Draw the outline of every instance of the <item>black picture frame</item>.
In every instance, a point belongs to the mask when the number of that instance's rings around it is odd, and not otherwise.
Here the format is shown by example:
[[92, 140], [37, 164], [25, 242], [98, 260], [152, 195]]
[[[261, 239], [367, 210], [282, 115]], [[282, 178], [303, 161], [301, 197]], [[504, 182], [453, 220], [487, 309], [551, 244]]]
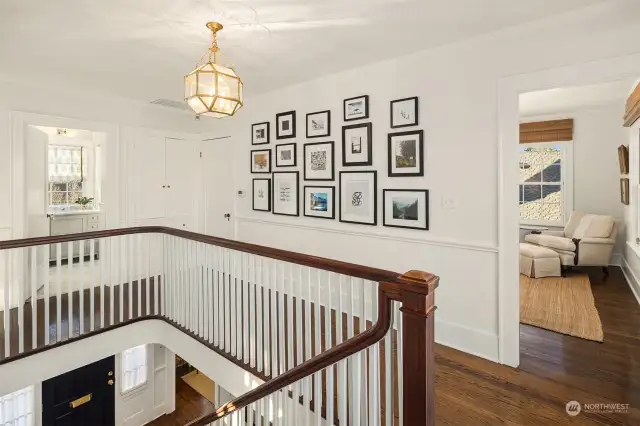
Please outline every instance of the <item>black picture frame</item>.
[[[419, 177], [424, 176], [424, 130], [413, 130], [411, 131], [388, 133], [388, 145], [387, 149], [388, 165], [388, 177]], [[418, 137], [419, 155], [417, 159], [417, 163], [419, 166], [419, 172], [411, 172], [403, 173], [393, 172], [393, 162], [394, 160], [392, 154], [393, 152], [392, 145], [394, 137], [402, 136], [406, 136], [409, 135], [417, 135]]]
[[[263, 149], [261, 150], [251, 150], [250, 165], [250, 172], [253, 174], [266, 174], [271, 173], [271, 166], [272, 162], [271, 153], [271, 149]], [[267, 152], [268, 154], [268, 169], [264, 171], [254, 171], [253, 167], [254, 163], [254, 153], [258, 153], [259, 152]]]
[[[383, 226], [390, 227], [407, 229], [420, 230], [429, 230], [429, 190], [413, 189], [383, 189], [383, 201], [382, 205], [383, 215]], [[424, 208], [425, 218], [425, 227], [406, 226], [387, 224], [386, 207], [387, 194], [392, 192], [414, 192], [421, 193], [425, 194], [425, 204]]]
[[[269, 144], [270, 142], [270, 122], [263, 122], [259, 123], [256, 123], [252, 124], [252, 145], [262, 145]], [[262, 125], [266, 125], [266, 142], [260, 142], [256, 143], [255, 140], [255, 128], [258, 126], [264, 126]]]
[[[275, 152], [276, 162], [275, 167], [296, 167], [297, 165], [297, 144], [295, 143], [286, 143], [288, 144], [283, 144], [275, 145]], [[285, 165], [283, 165], [279, 164], [279, 160], [278, 149], [280, 147], [285, 147], [288, 146], [292, 146], [293, 148], [293, 164]]]
[[[267, 178], [254, 178], [253, 180], [252, 189], [253, 187], [252, 194], [252, 209], [256, 211], [261, 211], [270, 212], [271, 210], [271, 180]], [[256, 209], [255, 202], [256, 181], [266, 181], [268, 182], [267, 187], [268, 192], [267, 194], [268, 206], [266, 210], [257, 208]]]
[[[419, 98], [417, 96], [411, 97], [400, 99], [390, 101], [390, 127], [394, 129], [399, 128], [411, 127], [419, 125]], [[415, 122], [410, 124], [394, 124], [394, 120], [393, 107], [395, 103], [410, 101], [414, 100], [414, 112]]]
[[[305, 185], [303, 188], [303, 215], [306, 217], [310, 217], [322, 219], [335, 220], [335, 209], [336, 191], [336, 187], [332, 185]], [[331, 216], [326, 216], [308, 215], [306, 212], [306, 192], [307, 188], [332, 188], [331, 211]]]
[[[327, 141], [325, 142], [318, 142], [305, 144], [303, 145], [304, 159], [304, 181], [335, 181], [335, 145], [334, 141]], [[331, 172], [331, 178], [312, 178], [308, 177], [307, 162], [307, 151], [309, 147], [319, 145], [326, 145], [330, 146]]]
[[[373, 170], [373, 171], [368, 170], [360, 171], [351, 170], [347, 171], [339, 171], [339, 196], [338, 200], [339, 215], [338, 220], [343, 223], [349, 223], [366, 225], [373, 226], [377, 226], [377, 221], [378, 215], [377, 206], [378, 202], [377, 193], [377, 171]], [[343, 207], [342, 198], [343, 186], [342, 176], [349, 174], [354, 174], [356, 173], [369, 174], [373, 175], [374, 198], [373, 207], [373, 223], [355, 221], [349, 220], [344, 220], [342, 217]]]
[[[372, 165], [372, 154], [373, 150], [372, 135], [372, 125], [371, 121], [366, 123], [362, 123], [349, 125], [342, 127], [342, 166], [346, 167], [357, 166], [367, 166]], [[351, 162], [347, 163], [346, 155], [347, 151], [346, 136], [347, 131], [356, 128], [367, 128], [367, 145], [368, 153], [366, 161], [356, 162]]]
[[[343, 121], [353, 121], [367, 119], [369, 118], [369, 95], [355, 96], [357, 97], [348, 98], [343, 100]], [[360, 99], [364, 99], [365, 107], [365, 112], [363, 116], [348, 118], [347, 113], [347, 102], [355, 100]]]
[[[299, 216], [300, 205], [299, 194], [300, 179], [299, 178], [299, 171], [276, 171], [272, 173], [272, 187], [271, 191], [272, 199], [271, 206], [272, 214], [276, 215], [289, 216]], [[296, 188], [295, 192], [296, 200], [295, 204], [296, 208], [296, 214], [283, 213], [279, 213], [274, 210], [276, 205], [275, 201], [276, 193], [275, 187], [276, 177], [277, 174], [295, 174], [296, 178]]]
[[[325, 110], [323, 111], [319, 111], [306, 114], [305, 127], [306, 125], [306, 137], [310, 139], [312, 138], [327, 137], [331, 135], [331, 110]], [[326, 133], [321, 134], [317, 135], [310, 135], [309, 130], [309, 120], [311, 116], [320, 114], [326, 114], [327, 122]]]
[[[296, 121], [296, 110], [291, 110], [293, 111], [289, 111], [276, 114], [276, 139], [281, 139], [296, 138], [296, 128], [297, 130]], [[280, 132], [280, 120], [286, 117], [291, 115], [292, 134], [288, 135], [282, 135]]]

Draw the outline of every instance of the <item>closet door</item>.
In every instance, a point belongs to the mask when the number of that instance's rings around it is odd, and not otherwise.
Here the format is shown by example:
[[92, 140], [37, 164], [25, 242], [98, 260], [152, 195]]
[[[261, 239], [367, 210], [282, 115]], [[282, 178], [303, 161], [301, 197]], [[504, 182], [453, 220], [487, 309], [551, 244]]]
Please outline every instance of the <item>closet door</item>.
[[137, 139], [136, 146], [136, 159], [135, 170], [133, 176], [137, 176], [138, 185], [137, 198], [134, 203], [138, 211], [136, 215], [141, 224], [150, 219], [166, 218], [166, 204], [167, 192], [165, 174], [165, 138], [161, 136], [142, 135]]
[[197, 198], [200, 194], [199, 187], [199, 176], [200, 172], [199, 161], [199, 141], [166, 138], [166, 177], [167, 193], [166, 202], [167, 218], [171, 221], [175, 219], [184, 223], [195, 223], [197, 208]]

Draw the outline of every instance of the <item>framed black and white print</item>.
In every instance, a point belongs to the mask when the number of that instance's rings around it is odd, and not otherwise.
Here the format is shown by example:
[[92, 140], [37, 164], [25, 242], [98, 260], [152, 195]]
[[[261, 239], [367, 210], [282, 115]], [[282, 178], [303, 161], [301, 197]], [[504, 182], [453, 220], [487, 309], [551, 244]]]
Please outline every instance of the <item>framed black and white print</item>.
[[392, 177], [411, 176], [424, 176], [423, 130], [394, 133], [388, 134], [388, 176]]
[[295, 142], [290, 144], [286, 144], [276, 145], [275, 147], [276, 163], [276, 167], [291, 167], [296, 166], [297, 162], [296, 153], [296, 146]]
[[363, 224], [376, 226], [377, 222], [377, 171], [340, 171], [339, 221], [343, 222]]
[[298, 201], [299, 191], [299, 171], [293, 171], [291, 172], [274, 172], [272, 176], [273, 187], [272, 196], [272, 213], [278, 215], [299, 216], [299, 205]]
[[362, 96], [346, 99], [345, 98], [343, 106], [344, 112], [344, 121], [349, 121], [356, 120], [365, 119], [369, 118], [369, 95], [364, 95]]
[[429, 228], [429, 194], [428, 190], [418, 190], [408, 189], [404, 190], [398, 189], [383, 189], [383, 226], [428, 230]]
[[267, 211], [267, 212], [271, 210], [271, 190], [270, 179], [261, 178], [253, 179], [253, 192], [252, 194], [253, 198], [252, 209], [258, 211]]
[[264, 122], [262, 123], [256, 123], [252, 125], [252, 145], [270, 144], [270, 122]]
[[335, 219], [335, 186], [305, 186], [303, 191], [304, 197], [304, 216], [331, 219]]
[[419, 125], [418, 124], [418, 97], [412, 97], [408, 98], [391, 101], [390, 106], [390, 114], [391, 128], [399, 128]]
[[271, 152], [270, 148], [265, 150], [251, 150], [251, 173], [271, 173]]
[[331, 181], [335, 179], [334, 172], [334, 141], [328, 142], [310, 143], [304, 145], [304, 180], [313, 181]]
[[364, 123], [346, 126], [342, 126], [342, 166], [363, 166], [372, 164], [372, 123]]
[[280, 113], [276, 115], [276, 139], [281, 139], [292, 138], [296, 136], [296, 111], [287, 111], [289, 112]]
[[327, 110], [307, 114], [306, 119], [306, 137], [309, 138], [326, 137], [330, 136], [331, 129], [330, 120], [331, 112]]

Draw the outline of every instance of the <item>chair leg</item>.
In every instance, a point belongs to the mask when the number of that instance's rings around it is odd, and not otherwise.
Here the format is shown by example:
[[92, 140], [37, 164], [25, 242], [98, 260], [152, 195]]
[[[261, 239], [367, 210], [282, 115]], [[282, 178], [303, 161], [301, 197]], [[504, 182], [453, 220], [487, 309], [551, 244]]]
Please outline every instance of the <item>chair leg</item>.
[[608, 277], [610, 273], [609, 274], [609, 270], [608, 266], [604, 266], [603, 268], [602, 266], [602, 270], [606, 278], [607, 277]]

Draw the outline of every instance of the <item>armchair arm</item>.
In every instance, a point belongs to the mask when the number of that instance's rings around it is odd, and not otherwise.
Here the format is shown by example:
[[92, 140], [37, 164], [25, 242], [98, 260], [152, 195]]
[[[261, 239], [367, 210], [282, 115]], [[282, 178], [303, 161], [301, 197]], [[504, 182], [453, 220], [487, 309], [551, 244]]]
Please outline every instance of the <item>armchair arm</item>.
[[596, 244], [609, 245], [613, 245], [615, 244], [615, 240], [608, 238], [584, 238], [579, 240], [580, 245], [581, 244]]
[[574, 264], [584, 266], [608, 266], [615, 240], [607, 238], [588, 238], [578, 239], [574, 238], [573, 241], [576, 244], [576, 248]]
[[561, 237], [566, 237], [564, 231], [550, 231], [549, 230], [540, 232], [542, 235], [547, 235]]

